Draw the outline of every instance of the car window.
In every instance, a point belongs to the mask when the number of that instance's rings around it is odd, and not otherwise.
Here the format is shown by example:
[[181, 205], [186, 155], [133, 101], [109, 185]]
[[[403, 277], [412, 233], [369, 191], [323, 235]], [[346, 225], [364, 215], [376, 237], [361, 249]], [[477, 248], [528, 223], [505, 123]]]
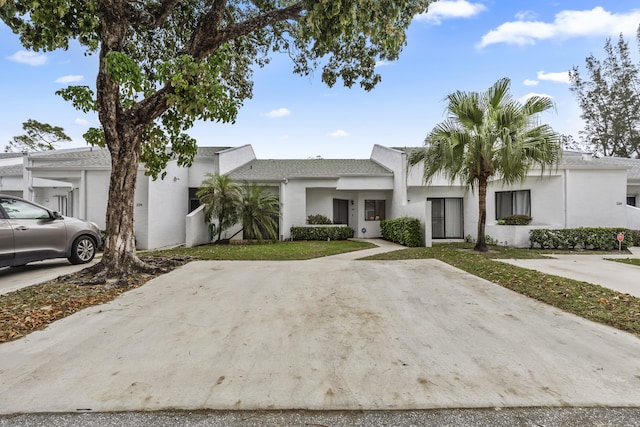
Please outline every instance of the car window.
[[11, 199], [0, 199], [0, 204], [10, 219], [49, 219], [50, 216], [48, 211], [39, 207], [19, 200]]

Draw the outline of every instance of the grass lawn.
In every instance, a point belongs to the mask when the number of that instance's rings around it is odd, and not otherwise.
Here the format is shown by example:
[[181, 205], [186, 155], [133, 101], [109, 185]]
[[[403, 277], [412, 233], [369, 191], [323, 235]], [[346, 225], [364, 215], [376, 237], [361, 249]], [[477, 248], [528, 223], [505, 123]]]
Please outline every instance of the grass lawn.
[[321, 257], [376, 247], [376, 245], [367, 242], [347, 241], [297, 241], [293, 242], [280, 242], [257, 244], [204, 245], [192, 248], [179, 248], [160, 251], [148, 252], [147, 255], [159, 255], [170, 256], [174, 255], [189, 256], [202, 260], [303, 260]]
[[640, 259], [636, 258], [623, 258], [625, 259], [619, 258], [607, 258], [607, 260], [623, 263], [639, 266], [640, 266]]
[[489, 253], [475, 253], [470, 244], [447, 244], [434, 246], [433, 248], [413, 248], [371, 256], [366, 260], [390, 260], [434, 258], [502, 286], [579, 316], [630, 332], [640, 337], [640, 298], [621, 293], [596, 285], [539, 272], [495, 261], [498, 258], [526, 258], [541, 257], [543, 252], [550, 253], [549, 251], [492, 247]]
[[[103, 286], [88, 286], [76, 283], [82, 277], [82, 273], [74, 273], [45, 283], [25, 288], [0, 296], [0, 343], [14, 340], [45, 327], [56, 320], [63, 318], [85, 308], [111, 301], [123, 292], [139, 287], [155, 276], [149, 276], [131, 281], [129, 286], [108, 289]], [[194, 259], [211, 260], [302, 260], [375, 247], [372, 243], [345, 241], [322, 241], [320, 242], [287, 242], [241, 245], [210, 245], [187, 249], [183, 248], [153, 252], [146, 252], [144, 256], [187, 256]]]

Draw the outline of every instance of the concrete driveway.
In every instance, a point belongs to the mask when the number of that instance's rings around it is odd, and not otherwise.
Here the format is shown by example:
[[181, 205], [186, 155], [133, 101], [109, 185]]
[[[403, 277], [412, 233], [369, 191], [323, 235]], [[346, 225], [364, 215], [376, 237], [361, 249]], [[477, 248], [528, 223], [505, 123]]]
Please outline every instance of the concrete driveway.
[[382, 261], [357, 261], [343, 257], [329, 257], [310, 261], [274, 262], [193, 262], [124, 295], [106, 305], [89, 308], [15, 342], [0, 345], [0, 413], [153, 410], [172, 408], [193, 409], [394, 409], [537, 406], [636, 406], [640, 405], [640, 341], [635, 336], [570, 315], [433, 260]]
[[56, 278], [63, 275], [72, 273], [83, 269], [98, 262], [98, 257], [88, 264], [72, 265], [65, 259], [55, 259], [31, 263], [24, 266], [16, 267], [4, 267], [0, 268], [0, 295], [11, 292], [26, 287], [42, 283]]

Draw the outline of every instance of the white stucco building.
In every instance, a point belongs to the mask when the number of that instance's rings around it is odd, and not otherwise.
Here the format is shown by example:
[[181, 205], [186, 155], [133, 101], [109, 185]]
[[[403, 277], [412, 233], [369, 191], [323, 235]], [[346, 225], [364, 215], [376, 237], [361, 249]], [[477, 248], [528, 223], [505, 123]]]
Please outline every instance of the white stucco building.
[[[266, 186], [279, 197], [281, 205], [279, 232], [282, 241], [290, 238], [290, 227], [305, 225], [308, 215], [323, 214], [338, 224], [345, 224], [353, 228], [356, 237], [380, 237], [380, 220], [406, 216], [418, 217], [424, 225], [425, 244], [440, 240], [457, 240], [470, 236], [475, 238], [478, 218], [478, 202], [476, 193], [457, 183], [438, 177], [425, 185], [420, 167], [407, 167], [408, 148], [394, 148], [374, 145], [369, 159], [257, 159], [251, 145], [238, 147], [200, 147], [191, 168], [178, 167], [176, 161], [169, 161], [164, 179], [153, 180], [144, 174], [143, 165], [139, 169], [135, 200], [135, 230], [138, 249], [149, 249], [185, 243], [189, 246], [208, 242], [208, 231], [195, 193], [207, 173], [227, 174], [238, 182], [256, 182]], [[503, 244], [528, 247], [528, 233], [531, 228], [618, 227], [640, 229], [640, 159], [599, 158], [566, 151], [559, 166], [545, 171], [532, 170], [524, 182], [506, 187], [498, 177], [490, 182], [487, 195], [487, 234]], [[27, 154], [4, 154], [0, 156], [0, 193], [19, 195], [65, 214], [93, 221], [104, 228], [111, 157], [106, 149], [87, 148]], [[498, 226], [498, 219], [517, 213], [528, 214], [534, 219], [529, 226]]]

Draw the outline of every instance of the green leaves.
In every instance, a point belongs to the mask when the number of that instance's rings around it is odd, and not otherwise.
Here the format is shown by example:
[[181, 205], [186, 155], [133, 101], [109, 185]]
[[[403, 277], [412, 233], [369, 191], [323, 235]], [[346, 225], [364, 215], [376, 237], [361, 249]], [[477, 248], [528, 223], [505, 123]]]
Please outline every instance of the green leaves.
[[88, 86], [70, 86], [66, 88], [56, 91], [55, 94], [61, 96], [64, 100], [72, 102], [73, 107], [85, 113], [91, 111], [97, 111], [97, 105], [94, 93]]

